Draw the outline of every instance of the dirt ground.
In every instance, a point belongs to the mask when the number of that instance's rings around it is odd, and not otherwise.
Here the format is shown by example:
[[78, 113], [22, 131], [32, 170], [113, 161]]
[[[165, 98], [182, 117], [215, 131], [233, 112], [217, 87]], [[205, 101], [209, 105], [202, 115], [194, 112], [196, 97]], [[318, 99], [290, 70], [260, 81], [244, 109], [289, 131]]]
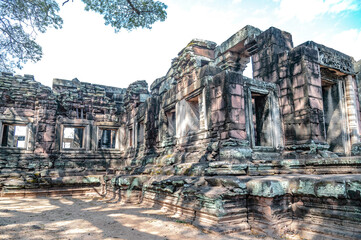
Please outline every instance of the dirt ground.
[[205, 233], [193, 226], [184, 222], [164, 216], [163, 210], [146, 208], [139, 205], [133, 205], [108, 202], [94, 198], [64, 197], [58, 198], [0, 198], [0, 239], [42, 239], [46, 240], [51, 239], [118, 239], [137, 240], [141, 239], [152, 240], [180, 239], [184, 240], [189, 239], [199, 239], [203, 240], [222, 239], [260, 239], [257, 237], [237, 233], [226, 235], [211, 233]]

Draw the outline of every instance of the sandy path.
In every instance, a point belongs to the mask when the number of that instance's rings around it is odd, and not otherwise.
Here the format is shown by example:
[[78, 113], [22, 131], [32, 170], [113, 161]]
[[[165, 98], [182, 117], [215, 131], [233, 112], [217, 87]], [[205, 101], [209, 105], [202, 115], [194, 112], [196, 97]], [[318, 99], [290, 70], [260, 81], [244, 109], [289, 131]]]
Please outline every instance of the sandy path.
[[162, 211], [148, 208], [144, 208], [138, 205], [133, 205], [107, 202], [96, 199], [84, 198], [64, 197], [62, 198], [32, 198], [28, 199], [20, 198], [0, 198], [0, 239], [84, 239], [118, 239], [137, 240], [142, 239], [151, 240], [180, 239], [184, 240], [189, 239], [202, 239], [206, 240], [219, 239], [260, 239], [256, 237], [245, 236], [240, 234], [222, 235], [205, 233], [190, 225], [162, 215]]

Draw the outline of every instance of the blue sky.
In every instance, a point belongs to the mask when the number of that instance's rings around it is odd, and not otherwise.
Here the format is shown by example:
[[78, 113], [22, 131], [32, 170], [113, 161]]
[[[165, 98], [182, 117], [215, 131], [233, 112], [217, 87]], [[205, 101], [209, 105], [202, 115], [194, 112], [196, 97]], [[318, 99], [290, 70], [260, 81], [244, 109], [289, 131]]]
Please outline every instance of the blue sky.
[[172, 58], [194, 38], [210, 40], [220, 44], [245, 25], [252, 25], [263, 30], [273, 26], [292, 33], [295, 47], [308, 40], [312, 40], [350, 55], [357, 61], [361, 59], [361, 0], [259, 0], [163, 0], [168, 6], [168, 17], [166, 21], [156, 23], [151, 30], [145, 29], [140, 29], [130, 32], [125, 30], [117, 33], [109, 26], [105, 26], [102, 17], [95, 13], [84, 11], [84, 4], [79, 0], [69, 1], [61, 10], [60, 14], [65, 21], [62, 30], [49, 29], [45, 34], [40, 34], [37, 40], [42, 45], [44, 54], [43, 59], [37, 63], [29, 63], [16, 73], [34, 75], [36, 80], [46, 85], [51, 86], [53, 78], [72, 79], [76, 77], [81, 81], [120, 87], [126, 87], [132, 82], [139, 80], [147, 80], [150, 85], [155, 79], [165, 75], [170, 66]]

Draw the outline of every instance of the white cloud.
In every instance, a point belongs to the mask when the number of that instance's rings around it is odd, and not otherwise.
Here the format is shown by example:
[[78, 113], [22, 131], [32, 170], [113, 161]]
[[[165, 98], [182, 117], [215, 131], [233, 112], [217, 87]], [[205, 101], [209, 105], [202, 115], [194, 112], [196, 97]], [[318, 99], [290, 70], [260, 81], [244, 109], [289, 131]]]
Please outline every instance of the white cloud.
[[183, 48], [194, 38], [198, 38], [215, 41], [219, 44], [240, 29], [243, 25], [234, 24], [234, 19], [238, 17], [238, 13], [234, 11], [214, 8], [206, 4], [192, 4], [188, 9], [175, 4], [169, 4], [168, 13], [168, 19], [164, 22], [155, 24], [152, 30], [141, 29], [130, 32], [125, 31], [115, 34], [112, 28], [104, 26], [104, 21], [100, 15], [90, 12], [84, 12], [82, 2], [75, 2], [64, 7], [61, 14], [64, 19], [63, 29], [50, 31], [38, 38], [39, 43], [43, 46], [44, 55], [42, 60], [35, 64], [27, 64], [20, 73], [34, 74], [36, 80], [46, 85], [51, 86], [53, 78], [72, 79], [76, 77], [81, 81], [121, 87], [127, 87], [131, 83], [137, 80], [147, 80], [149, 85], [157, 78], [164, 76], [171, 65], [171, 59], [177, 56], [178, 52]]
[[[356, 62], [357, 61], [361, 59], [361, 29], [349, 29], [351, 30], [346, 30], [339, 33], [324, 40], [328, 42], [328, 47], [331, 47], [342, 52], [355, 58]], [[355, 46], [359, 46], [360, 47], [355, 47]]]
[[343, 11], [350, 10], [358, 10], [360, 7], [360, 2], [356, 3], [358, 2], [353, 0], [330, 0], [325, 2], [325, 5], [326, 3], [328, 7], [328, 11], [334, 13], [339, 13]]
[[[189, 0], [185, 1], [168, 0], [168, 19], [164, 22], [155, 24], [152, 30], [138, 30], [130, 32], [125, 31], [115, 34], [112, 28], [104, 26], [104, 21], [99, 14], [84, 12], [82, 1], [76, 1], [63, 7], [61, 13], [65, 22], [62, 30], [50, 30], [45, 34], [39, 36], [39, 42], [43, 47], [44, 55], [43, 60], [35, 64], [27, 64], [21, 73], [35, 74], [35, 79], [50, 87], [53, 78], [71, 79], [76, 77], [81, 81], [121, 87], [126, 87], [132, 82], [145, 79], [150, 84], [157, 78], [165, 75], [170, 66], [172, 58], [194, 38], [199, 38], [214, 41], [219, 44], [246, 25], [250, 24], [263, 30], [268, 29], [271, 25], [287, 31], [293, 35], [295, 42], [313, 40], [321, 44], [337, 49], [358, 59], [361, 58], [361, 48], [355, 49], [361, 43], [360, 30], [355, 29], [338, 33], [335, 28], [321, 29], [314, 23], [311, 31], [307, 24], [297, 25], [290, 21], [281, 24], [277, 21], [281, 15], [277, 15], [271, 10], [271, 6], [261, 6], [254, 11], [250, 11], [245, 0], [241, 5], [231, 4], [233, 0], [221, 2], [212, 0], [194, 1]], [[306, 19], [313, 18], [325, 12], [335, 12], [355, 8], [351, 1], [328, 0], [324, 3], [320, 0], [303, 0], [307, 3], [285, 0], [280, 0], [279, 12], [285, 18], [293, 18], [293, 13], [297, 12], [296, 18], [303, 17], [303, 12], [306, 11]], [[319, 10], [327, 3], [327, 10]], [[303, 10], [302, 6], [309, 6]]]
[[302, 22], [310, 22], [320, 15], [327, 13], [338, 13], [349, 10], [356, 10], [360, 7], [360, 3], [357, 3], [358, 0], [304, 0], [300, 1], [290, 0], [281, 0], [279, 8], [276, 12], [278, 16], [284, 21], [291, 20], [289, 19], [295, 18]]

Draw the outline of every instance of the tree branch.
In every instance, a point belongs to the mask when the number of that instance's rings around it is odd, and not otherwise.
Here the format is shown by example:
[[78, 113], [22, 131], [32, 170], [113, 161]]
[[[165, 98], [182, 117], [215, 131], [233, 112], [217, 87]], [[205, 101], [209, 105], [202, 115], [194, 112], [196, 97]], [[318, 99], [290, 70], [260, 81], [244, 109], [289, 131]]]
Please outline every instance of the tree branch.
[[135, 7], [130, 0], [126, 0], [129, 5], [133, 11], [134, 10], [139, 16], [141, 12], [136, 8]]
[[[63, 2], [62, 5], [63, 6], [71, 0], [67, 0]], [[73, 2], [74, 0], [71, 1]]]

